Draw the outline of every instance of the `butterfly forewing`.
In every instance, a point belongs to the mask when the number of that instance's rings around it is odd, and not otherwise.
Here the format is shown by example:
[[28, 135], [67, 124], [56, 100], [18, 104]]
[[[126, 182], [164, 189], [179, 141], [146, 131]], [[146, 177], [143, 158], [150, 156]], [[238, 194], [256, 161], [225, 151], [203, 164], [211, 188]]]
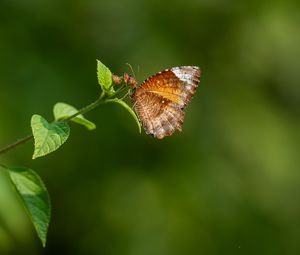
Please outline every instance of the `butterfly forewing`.
[[162, 71], [144, 81], [138, 89], [133, 93], [134, 108], [147, 134], [151, 134], [160, 139], [172, 135], [177, 130], [181, 131], [181, 127], [184, 119], [184, 113], [182, 110], [188, 103], [194, 94], [199, 82], [200, 76], [200, 70], [198, 67], [190, 66], [185, 66], [181, 67], [176, 67]]

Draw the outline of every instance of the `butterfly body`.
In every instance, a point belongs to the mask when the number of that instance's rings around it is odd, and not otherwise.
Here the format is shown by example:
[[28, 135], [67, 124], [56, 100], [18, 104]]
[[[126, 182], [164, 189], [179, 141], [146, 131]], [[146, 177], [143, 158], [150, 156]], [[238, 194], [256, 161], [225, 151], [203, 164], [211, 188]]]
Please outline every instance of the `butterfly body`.
[[140, 121], [144, 128], [146, 133], [150, 134], [159, 139], [172, 135], [176, 130], [181, 131], [185, 113], [183, 110], [190, 101], [194, 94], [198, 85], [200, 77], [200, 71], [199, 67], [193, 66], [182, 66], [180, 67], [176, 67], [162, 71], [150, 77], [142, 83], [140, 87], [136, 89], [132, 95], [132, 99], [134, 104], [133, 107], [138, 116]]

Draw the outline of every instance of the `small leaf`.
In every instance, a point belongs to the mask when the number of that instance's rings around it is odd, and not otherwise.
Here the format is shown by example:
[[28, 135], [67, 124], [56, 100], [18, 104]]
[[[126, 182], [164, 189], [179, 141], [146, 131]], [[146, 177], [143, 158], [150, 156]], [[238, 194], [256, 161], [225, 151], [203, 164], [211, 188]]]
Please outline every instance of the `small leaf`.
[[50, 220], [51, 211], [51, 207], [49, 195], [45, 186], [42, 180], [37, 173], [30, 169], [26, 168], [7, 168], [9, 172], [10, 179], [17, 192], [21, 198], [27, 212], [36, 230], [37, 234], [43, 245], [45, 248], [47, 232]]
[[109, 92], [113, 92], [112, 81], [112, 74], [111, 72], [101, 61], [97, 60], [97, 72], [98, 82], [102, 89], [103, 90]]
[[34, 138], [35, 142], [35, 147], [33, 157], [33, 159], [43, 156], [52, 152], [58, 149], [67, 139], [69, 135], [70, 131], [68, 124], [64, 122], [60, 122], [48, 123], [42, 116], [38, 115], [33, 115], [31, 121], [31, 125]]
[[130, 106], [128, 105], [123, 101], [120, 99], [116, 98], [114, 99], [110, 99], [106, 100], [106, 102], [117, 103], [124, 107], [132, 116], [136, 122], [136, 123], [138, 126], [139, 133], [141, 133], [141, 125], [137, 116]]
[[[72, 106], [65, 103], [59, 102], [60, 103], [56, 103], [53, 110], [54, 112], [54, 116], [56, 121], [62, 120], [71, 116], [77, 113], [78, 111], [77, 109]], [[84, 126], [88, 129], [90, 130], [94, 130], [96, 127], [96, 125], [88, 120], [82, 115], [81, 114], [71, 119], [71, 121], [75, 122]]]

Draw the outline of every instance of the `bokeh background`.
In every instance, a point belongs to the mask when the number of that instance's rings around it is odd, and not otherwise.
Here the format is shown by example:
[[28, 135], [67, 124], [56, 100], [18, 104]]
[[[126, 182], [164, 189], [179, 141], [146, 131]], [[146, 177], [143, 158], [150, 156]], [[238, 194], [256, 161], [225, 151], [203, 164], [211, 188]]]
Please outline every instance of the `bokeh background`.
[[45, 181], [52, 199], [52, 217], [46, 249], [42, 248], [18, 198], [13, 191], [5, 173], [0, 171], [0, 254], [73, 254], [137, 255], [260, 254], [300, 254], [300, 24], [300, 1], [260, 0], [249, 1], [227, 0], [180, 0], [176, 1], [138, 0], [111, 1], [83, 0], [62, 1], [58, 0], [0, 0], [0, 147], [30, 132], [30, 118], [35, 112], [52, 121], [52, 106], [60, 100], [80, 108], [96, 99], [100, 91], [96, 78], [96, 57], [118, 74], [128, 72], [127, 61], [134, 67], [139, 81], [165, 68], [181, 65], [199, 65], [203, 71], [201, 82], [193, 101], [188, 108], [182, 133], [159, 141], [144, 134], [138, 134], [135, 123], [126, 111], [118, 105], [105, 105], [85, 115], [97, 124], [97, 130], [89, 133], [82, 126], [72, 125], [71, 138], [59, 151], [44, 158], [31, 161], [33, 146], [31, 142], [1, 157], [2, 164], [28, 166], [38, 172]]

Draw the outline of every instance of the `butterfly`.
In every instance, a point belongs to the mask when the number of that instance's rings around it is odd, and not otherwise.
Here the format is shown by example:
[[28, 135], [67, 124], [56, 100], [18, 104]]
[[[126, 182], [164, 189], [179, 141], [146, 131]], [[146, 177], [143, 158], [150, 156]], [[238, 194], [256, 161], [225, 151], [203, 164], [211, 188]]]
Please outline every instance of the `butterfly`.
[[183, 110], [188, 104], [194, 95], [200, 81], [200, 76], [201, 72], [199, 67], [195, 66], [180, 66], [162, 71], [146, 79], [139, 87], [135, 89], [131, 97], [133, 101], [133, 108], [137, 115], [146, 133], [150, 134], [159, 139], [172, 135], [176, 130], [181, 131], [185, 114]]

